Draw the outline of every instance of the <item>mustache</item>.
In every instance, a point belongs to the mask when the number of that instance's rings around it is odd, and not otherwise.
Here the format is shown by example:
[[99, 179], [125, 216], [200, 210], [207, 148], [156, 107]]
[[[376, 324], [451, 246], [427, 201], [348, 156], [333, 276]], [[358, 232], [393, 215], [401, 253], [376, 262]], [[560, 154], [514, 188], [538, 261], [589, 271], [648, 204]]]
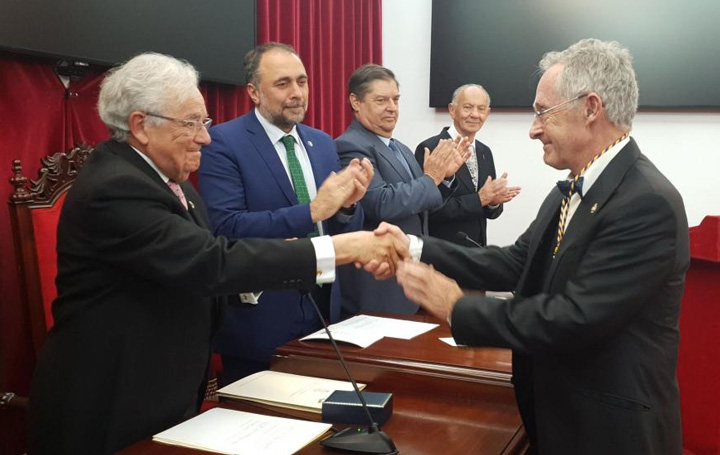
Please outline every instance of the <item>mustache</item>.
[[291, 108], [306, 107], [306, 103], [302, 101], [297, 101], [299, 102], [289, 103], [286, 104], [282, 107], [287, 108]]

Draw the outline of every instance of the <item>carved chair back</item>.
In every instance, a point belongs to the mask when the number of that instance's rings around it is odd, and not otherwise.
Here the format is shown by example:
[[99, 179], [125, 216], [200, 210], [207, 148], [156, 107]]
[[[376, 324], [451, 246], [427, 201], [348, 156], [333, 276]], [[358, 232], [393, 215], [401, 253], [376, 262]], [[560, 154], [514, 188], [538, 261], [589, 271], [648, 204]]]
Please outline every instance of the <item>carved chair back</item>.
[[66, 153], [57, 153], [43, 157], [37, 180], [32, 180], [23, 175], [21, 160], [14, 160], [12, 164], [13, 174], [10, 181], [15, 188], [9, 199], [10, 217], [19, 275], [20, 294], [21, 302], [28, 311], [34, 350], [38, 353], [48, 331], [53, 325], [51, 305], [57, 294], [55, 283], [57, 272], [56, 233], [60, 214], [66, 194], [93, 149], [86, 145], [81, 145]]

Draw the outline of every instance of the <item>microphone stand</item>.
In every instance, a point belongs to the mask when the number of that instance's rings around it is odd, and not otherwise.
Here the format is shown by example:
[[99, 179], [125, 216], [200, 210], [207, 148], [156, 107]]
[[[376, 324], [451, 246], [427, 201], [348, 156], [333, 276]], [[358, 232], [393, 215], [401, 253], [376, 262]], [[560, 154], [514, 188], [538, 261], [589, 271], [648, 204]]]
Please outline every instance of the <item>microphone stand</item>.
[[338, 346], [331, 333], [316, 303], [310, 293], [306, 293], [325, 330], [339, 360], [359, 399], [363, 409], [368, 418], [370, 425], [367, 430], [347, 428], [321, 441], [320, 444], [325, 447], [377, 455], [397, 455], [399, 452], [390, 436], [381, 430], [379, 426], [373, 419], [370, 413], [366, 402], [353, 377], [350, 372]]
[[470, 238], [468, 234], [462, 231], [458, 231], [456, 235], [458, 239], [465, 240], [470, 243], [479, 248], [482, 248], [482, 245], [481, 245], [477, 242], [471, 238]]

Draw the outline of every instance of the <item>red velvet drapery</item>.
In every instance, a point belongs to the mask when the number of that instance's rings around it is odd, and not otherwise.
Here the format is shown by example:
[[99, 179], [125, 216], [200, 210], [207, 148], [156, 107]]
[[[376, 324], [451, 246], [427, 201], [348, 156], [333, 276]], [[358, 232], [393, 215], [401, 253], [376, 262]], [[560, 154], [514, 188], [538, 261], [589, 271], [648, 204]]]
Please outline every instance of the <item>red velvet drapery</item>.
[[[66, 151], [81, 142], [95, 144], [107, 138], [107, 131], [97, 115], [95, 104], [102, 74], [95, 72], [65, 88], [55, 74], [52, 65], [41, 59], [0, 52], [0, 200], [2, 204], [0, 219], [0, 389], [26, 394], [35, 360], [32, 352], [27, 314], [20, 304], [14, 253], [8, 211], [5, 205], [13, 187], [7, 182], [11, 176], [10, 164], [13, 159], [22, 159], [25, 176], [36, 177], [42, 156], [59, 151]], [[258, 42], [279, 41], [295, 46], [304, 62], [310, 78], [310, 103], [306, 123], [336, 136], [343, 132], [352, 117], [347, 102], [347, 81], [353, 69], [367, 62], [381, 63], [381, 0], [258, 0]], [[209, 114], [218, 124], [249, 111], [251, 104], [244, 87], [204, 83], [201, 90], [206, 100]], [[10, 454], [23, 453], [24, 444], [22, 416], [0, 414], [0, 452]], [[221, 47], [209, 51], [220, 53]]]

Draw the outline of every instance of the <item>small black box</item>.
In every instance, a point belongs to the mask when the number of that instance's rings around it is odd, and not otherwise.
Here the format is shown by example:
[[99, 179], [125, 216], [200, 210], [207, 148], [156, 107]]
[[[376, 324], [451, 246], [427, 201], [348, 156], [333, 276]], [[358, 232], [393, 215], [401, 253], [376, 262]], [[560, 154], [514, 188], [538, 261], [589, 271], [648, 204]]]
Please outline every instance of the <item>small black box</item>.
[[[335, 391], [322, 403], [322, 421], [332, 423], [346, 423], [362, 425], [369, 425], [367, 416], [355, 391]], [[367, 404], [371, 415], [374, 421], [380, 425], [384, 425], [391, 416], [393, 411], [393, 398], [391, 393], [362, 392], [363, 397]]]

